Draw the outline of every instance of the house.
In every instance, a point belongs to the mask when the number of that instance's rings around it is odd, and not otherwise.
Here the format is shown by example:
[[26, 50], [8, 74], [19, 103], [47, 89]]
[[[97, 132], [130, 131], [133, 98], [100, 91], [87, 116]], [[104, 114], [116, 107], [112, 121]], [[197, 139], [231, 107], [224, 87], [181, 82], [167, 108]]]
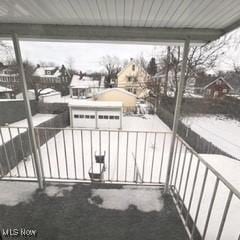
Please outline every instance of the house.
[[142, 67], [138, 64], [132, 59], [131, 60], [118, 74], [117, 77], [117, 86], [118, 88], [122, 88], [134, 94], [138, 97], [141, 93], [141, 92], [147, 88], [147, 84], [149, 83], [150, 79], [150, 75], [145, 71], [143, 67]]
[[13, 91], [13, 90], [6, 87], [0, 85], [0, 99], [9, 99], [13, 98], [13, 94], [14, 96]]
[[233, 88], [223, 77], [219, 77], [214, 80], [210, 82], [203, 87], [203, 95], [206, 97], [212, 97], [216, 98], [218, 97], [222, 97], [230, 92]]
[[105, 129], [122, 129], [122, 102], [118, 102], [92, 101], [84, 100], [85, 101], [80, 101], [69, 103], [70, 121], [71, 127], [91, 128], [98, 129], [96, 128]]
[[19, 75], [15, 66], [7, 66], [0, 63], [0, 85], [7, 88], [11, 89], [14, 93], [18, 93], [20, 89], [20, 80]]
[[67, 95], [69, 90], [68, 88], [71, 77], [70, 74], [63, 64], [61, 68], [53, 66], [49, 67], [41, 66], [38, 64], [32, 76], [33, 82], [36, 86], [37, 89], [40, 89], [51, 88], [61, 92], [63, 96], [64, 95]]
[[86, 76], [77, 75], [73, 75], [72, 78], [69, 88], [70, 93], [70, 97], [74, 98], [83, 99], [91, 97], [102, 89], [99, 85], [101, 83], [97, 80], [93, 80], [93, 78]]
[[113, 101], [122, 102], [124, 110], [124, 111], [135, 110], [136, 106], [136, 95], [121, 88], [109, 88], [97, 93], [94, 97], [94, 99], [98, 101], [104, 101], [111, 102]]

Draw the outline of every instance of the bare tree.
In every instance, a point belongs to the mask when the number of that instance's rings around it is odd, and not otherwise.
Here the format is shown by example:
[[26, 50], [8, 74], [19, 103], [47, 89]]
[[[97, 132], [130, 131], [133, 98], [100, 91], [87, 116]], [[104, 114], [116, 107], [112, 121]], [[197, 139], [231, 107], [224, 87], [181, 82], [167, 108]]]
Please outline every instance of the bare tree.
[[[185, 87], [189, 79], [195, 76], [199, 69], [211, 69], [215, 67], [217, 62], [217, 59], [224, 54], [224, 47], [227, 39], [223, 38], [219, 40], [202, 46], [196, 46], [190, 47], [187, 62], [187, 66], [185, 76]], [[178, 90], [178, 82], [179, 78], [178, 75], [181, 70], [181, 66], [183, 54], [183, 50], [181, 46], [174, 47], [168, 47], [167, 54], [163, 60], [163, 70], [166, 74], [166, 78], [165, 82], [169, 82], [168, 72], [171, 72], [173, 77], [172, 76], [173, 83], [174, 89], [175, 87], [174, 96], [176, 97]], [[166, 94], [166, 89], [164, 89], [164, 93]]]
[[106, 55], [108, 56], [105, 56], [101, 59], [100, 64], [101, 65], [105, 68], [106, 76], [105, 81], [105, 85], [106, 87], [110, 87], [112, 79], [114, 81], [116, 81], [117, 77], [117, 75], [120, 71], [121, 69], [121, 64], [119, 58], [115, 57], [117, 56], [112, 56]]

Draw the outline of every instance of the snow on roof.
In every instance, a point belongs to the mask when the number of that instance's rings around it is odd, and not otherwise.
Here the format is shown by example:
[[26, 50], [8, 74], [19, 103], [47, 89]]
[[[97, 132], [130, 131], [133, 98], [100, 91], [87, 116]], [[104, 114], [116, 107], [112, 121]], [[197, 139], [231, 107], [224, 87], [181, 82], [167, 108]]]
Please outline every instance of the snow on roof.
[[[57, 67], [38, 67], [33, 74], [33, 76], [44, 77], [58, 77], [62, 75], [62, 74], [59, 68]], [[50, 73], [49, 75], [45, 73], [47, 72], [44, 71], [54, 71], [55, 69], [55, 72], [51, 75]]]
[[209, 83], [205, 86], [204, 85], [204, 89], [208, 88], [210, 86], [214, 83], [219, 80], [222, 80], [229, 88], [233, 90], [233, 88], [223, 77], [219, 77], [213, 81]]
[[71, 88], [92, 88], [99, 87], [99, 81], [97, 80], [93, 80], [93, 78], [85, 76], [84, 77], [80, 79], [80, 76], [78, 75], [73, 75], [70, 85]]
[[136, 95], [132, 93], [125, 90], [126, 89], [118, 88], [110, 88], [106, 89], [98, 93], [97, 92], [97, 96], [104, 94], [108, 92], [114, 91], [118, 91], [131, 96], [136, 97]]
[[40, 89], [39, 91], [40, 95], [43, 95], [51, 93], [55, 93], [58, 92], [54, 89], [50, 88], [46, 88], [44, 89]]
[[2, 86], [0, 86], [0, 92], [12, 92], [13, 90], [9, 88]]
[[116, 107], [121, 108], [122, 106], [122, 102], [112, 101], [107, 102], [105, 101], [94, 101], [88, 100], [84, 101], [78, 100], [80, 101], [74, 101], [76, 102], [69, 103], [69, 107], [87, 107], [91, 108], [93, 107], [97, 108], [99, 107], [114, 108]]

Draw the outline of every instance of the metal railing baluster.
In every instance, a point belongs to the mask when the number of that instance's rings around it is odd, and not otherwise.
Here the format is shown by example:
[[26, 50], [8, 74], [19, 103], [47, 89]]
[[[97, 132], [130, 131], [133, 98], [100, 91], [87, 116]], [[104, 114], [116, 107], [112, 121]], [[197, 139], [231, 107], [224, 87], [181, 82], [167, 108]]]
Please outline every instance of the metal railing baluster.
[[85, 181], [85, 162], [84, 151], [83, 136], [83, 130], [80, 131], [81, 137], [81, 146], [82, 160], [82, 166], [83, 178]]
[[74, 166], [74, 174], [76, 180], [77, 178], [77, 174], [76, 159], [75, 145], [74, 134], [73, 129], [71, 129], [72, 143], [73, 150], [72, 148], [73, 152], [73, 156]]
[[23, 148], [23, 144], [21, 134], [18, 126], [17, 128], [18, 136], [21, 150], [23, 158], [23, 161], [22, 159], [25, 171], [26, 177], [28, 177], [28, 172], [25, 160], [25, 153]]
[[157, 135], [155, 131], [154, 136], [154, 141], [153, 150], [152, 161], [151, 170], [150, 179], [150, 183], [152, 183], [153, 168], [154, 166], [155, 153], [156, 147], [156, 137]]
[[46, 129], [45, 129], [44, 133], [45, 145], [46, 143], [47, 156], [49, 169], [50, 177], [50, 178], [54, 177], [52, 175], [51, 163], [49, 151], [48, 141]]
[[195, 231], [198, 218], [199, 213], [202, 200], [203, 196], [206, 183], [207, 176], [208, 172], [208, 168], [206, 167], [204, 175], [204, 177], [200, 193], [200, 195], [198, 203], [195, 217], [192, 229], [191, 236], [191, 240], [193, 240], [194, 239], [194, 235]]
[[218, 232], [216, 240], [220, 240], [222, 233], [225, 223], [228, 212], [231, 202], [233, 194], [233, 193], [230, 189], [228, 196], [226, 204], [224, 210], [220, 226]]
[[165, 150], [164, 152], [165, 147], [166, 135], [166, 133], [164, 133], [163, 141], [162, 150], [161, 159], [159, 173], [159, 184], [161, 182], [162, 170], [163, 163], [164, 159], [164, 154]]
[[128, 170], [127, 172], [128, 168], [128, 151], [129, 137], [129, 132], [127, 132], [126, 146], [126, 150], [125, 163], [125, 183], [127, 180], [127, 174]]
[[144, 147], [144, 151], [143, 161], [142, 174], [142, 182], [144, 182], [145, 168], [146, 154], [147, 139], [148, 136], [146, 135], [148, 134], [146, 131], [145, 136]]
[[65, 131], [63, 128], [62, 133], [63, 138], [64, 150], [65, 160], [66, 174], [68, 180], [69, 178], [68, 163], [67, 153], [66, 148], [66, 144], [65, 135]]
[[2, 144], [4, 151], [7, 164], [10, 177], [12, 176], [11, 169], [11, 165], [10, 164], [8, 155], [4, 139], [1, 127], [0, 129], [0, 133], [2, 142]]
[[202, 238], [203, 240], [205, 239], [208, 227], [210, 218], [212, 211], [213, 206], [215, 199], [217, 191], [217, 190], [219, 183], [219, 179], [217, 176], [216, 180], [212, 196], [208, 211], [206, 220], [203, 233]]
[[200, 159], [199, 158], [197, 164], [196, 168], [193, 182], [192, 189], [189, 202], [188, 206], [186, 219], [185, 224], [187, 225], [188, 223], [189, 215], [191, 207], [193, 196], [195, 188], [197, 178], [198, 174], [199, 167], [200, 163]]

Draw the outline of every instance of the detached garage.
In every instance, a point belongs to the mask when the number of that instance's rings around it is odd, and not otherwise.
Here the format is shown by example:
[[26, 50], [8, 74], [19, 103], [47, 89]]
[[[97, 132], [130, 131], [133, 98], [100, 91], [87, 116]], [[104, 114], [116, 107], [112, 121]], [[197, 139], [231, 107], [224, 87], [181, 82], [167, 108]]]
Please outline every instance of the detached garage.
[[114, 102], [92, 101], [80, 101], [78, 102], [70, 103], [69, 105], [70, 119], [71, 127], [88, 128], [111, 129], [122, 129], [122, 102]]

